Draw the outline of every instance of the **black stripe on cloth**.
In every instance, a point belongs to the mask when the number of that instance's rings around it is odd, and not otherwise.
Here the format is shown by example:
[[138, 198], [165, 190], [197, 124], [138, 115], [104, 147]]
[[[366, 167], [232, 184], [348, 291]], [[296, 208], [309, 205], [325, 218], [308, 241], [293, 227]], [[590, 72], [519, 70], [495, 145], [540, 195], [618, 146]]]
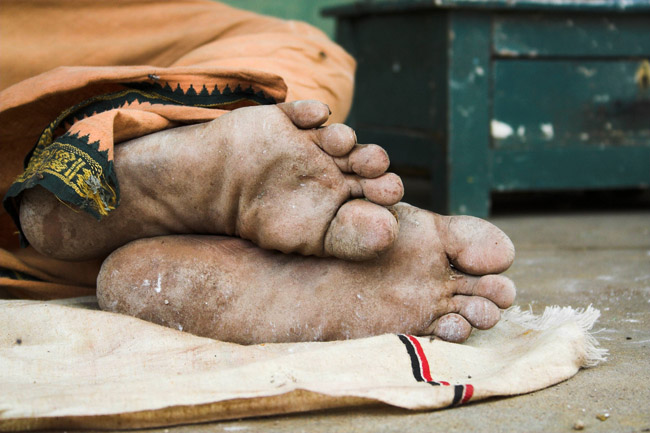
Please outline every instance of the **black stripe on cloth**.
[[421, 372], [420, 362], [414, 347], [410, 341], [405, 335], [399, 334], [398, 336], [400, 340], [405, 346], [411, 362], [412, 371], [415, 378], [418, 382], [424, 382]]
[[464, 385], [455, 385], [454, 388], [454, 395], [453, 400], [450, 406], [454, 406], [461, 402], [464, 392]]

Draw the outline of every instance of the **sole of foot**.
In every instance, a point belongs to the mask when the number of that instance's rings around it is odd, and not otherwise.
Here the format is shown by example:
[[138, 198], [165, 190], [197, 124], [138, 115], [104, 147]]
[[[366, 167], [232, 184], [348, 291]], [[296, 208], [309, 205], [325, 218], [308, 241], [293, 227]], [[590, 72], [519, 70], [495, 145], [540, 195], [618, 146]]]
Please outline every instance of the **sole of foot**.
[[386, 333], [408, 333], [416, 335], [433, 335], [450, 342], [464, 342], [474, 328], [487, 329], [498, 323], [501, 309], [509, 307], [515, 298], [515, 287], [511, 280], [498, 274], [506, 270], [514, 260], [514, 247], [506, 235], [491, 223], [472, 217], [442, 216], [401, 203], [391, 208], [401, 221], [399, 235], [393, 248], [373, 260], [358, 262], [284, 254], [262, 249], [242, 239], [216, 236], [173, 236], [138, 240], [114, 252], [104, 263], [98, 279], [98, 298], [102, 309], [131, 315], [156, 323], [203, 336], [243, 344], [274, 342], [323, 341], [365, 337]]
[[386, 153], [379, 145], [358, 145], [353, 129], [341, 124], [323, 126], [329, 115], [329, 107], [317, 101], [299, 101], [277, 105], [241, 108], [224, 115], [211, 122], [166, 130], [120, 144], [115, 147], [115, 168], [120, 184], [121, 204], [101, 221], [61, 201], [44, 189], [37, 187], [23, 193], [20, 215], [22, 228], [28, 240], [39, 252], [58, 259], [79, 261], [105, 257], [120, 246], [137, 239], [172, 234], [220, 234], [244, 238], [264, 248], [305, 255], [330, 256], [351, 260], [373, 259], [393, 245], [398, 234], [398, 224], [393, 214], [384, 207], [397, 203], [403, 195], [403, 186], [399, 177], [386, 171], [390, 163]]

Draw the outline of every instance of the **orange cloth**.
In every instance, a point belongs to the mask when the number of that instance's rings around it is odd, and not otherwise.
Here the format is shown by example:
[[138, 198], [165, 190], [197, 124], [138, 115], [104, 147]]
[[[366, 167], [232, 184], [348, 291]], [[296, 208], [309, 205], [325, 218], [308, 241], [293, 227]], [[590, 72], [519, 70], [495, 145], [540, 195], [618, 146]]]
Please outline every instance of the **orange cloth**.
[[[104, 215], [118, 204], [107, 195], [118, 186], [110, 171], [113, 146], [126, 140], [183, 124], [209, 121], [231, 109], [253, 104], [302, 99], [319, 99], [332, 108], [332, 121], [342, 121], [350, 109], [355, 61], [320, 31], [304, 23], [276, 19], [238, 10], [215, 2], [198, 0], [148, 1], [125, 0], [108, 2], [89, 0], [50, 1], [46, 0], [22, 1], [2, 1], [0, 5], [0, 149], [0, 193], [4, 196], [16, 178], [23, 173], [25, 156], [40, 142], [33, 155], [40, 158], [36, 168], [33, 163], [22, 178], [28, 187], [46, 175], [77, 190], [79, 194], [94, 195], [89, 202], [96, 216]], [[44, 281], [16, 280], [0, 273], [0, 294], [36, 298], [53, 298], [93, 293], [98, 263], [70, 264], [42, 257], [32, 249], [18, 250], [17, 228], [3, 208], [0, 213], [0, 267]], [[103, 152], [107, 165], [99, 166], [63, 148], [68, 144], [62, 137], [85, 138], [90, 152]], [[64, 177], [45, 167], [51, 148], [44, 146], [62, 140], [56, 153], [79, 159], [71, 162]], [[94, 183], [97, 178], [106, 193], [98, 194]]]

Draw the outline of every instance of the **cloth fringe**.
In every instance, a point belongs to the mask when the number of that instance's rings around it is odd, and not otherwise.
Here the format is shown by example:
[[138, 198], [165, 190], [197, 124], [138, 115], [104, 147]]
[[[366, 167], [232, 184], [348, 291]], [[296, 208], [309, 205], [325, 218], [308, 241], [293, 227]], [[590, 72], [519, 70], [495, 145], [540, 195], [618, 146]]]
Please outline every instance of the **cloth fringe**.
[[520, 306], [513, 306], [502, 313], [502, 320], [506, 320], [537, 331], [544, 331], [550, 329], [557, 328], [569, 322], [574, 322], [582, 330], [585, 337], [585, 345], [586, 355], [581, 368], [590, 368], [606, 361], [609, 354], [608, 350], [597, 346], [601, 345], [591, 331], [595, 323], [601, 315], [600, 310], [595, 308], [590, 304], [586, 309], [578, 308], [555, 306], [547, 306], [542, 315], [534, 315], [530, 306], [528, 311], [522, 311]]

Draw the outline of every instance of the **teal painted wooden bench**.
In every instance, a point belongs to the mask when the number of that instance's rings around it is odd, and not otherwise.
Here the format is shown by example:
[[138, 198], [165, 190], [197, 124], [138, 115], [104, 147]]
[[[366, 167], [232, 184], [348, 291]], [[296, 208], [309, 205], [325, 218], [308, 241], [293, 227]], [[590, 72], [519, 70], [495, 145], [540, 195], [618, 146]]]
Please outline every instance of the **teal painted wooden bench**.
[[337, 18], [336, 40], [358, 60], [357, 83], [350, 121], [362, 142], [376, 142], [387, 148], [395, 171], [427, 171], [431, 177], [434, 211], [488, 216], [491, 192], [544, 191], [575, 189], [647, 188], [650, 184], [650, 1], [600, 1], [466, 0], [404, 1], [367, 1], [325, 10], [323, 14]]

